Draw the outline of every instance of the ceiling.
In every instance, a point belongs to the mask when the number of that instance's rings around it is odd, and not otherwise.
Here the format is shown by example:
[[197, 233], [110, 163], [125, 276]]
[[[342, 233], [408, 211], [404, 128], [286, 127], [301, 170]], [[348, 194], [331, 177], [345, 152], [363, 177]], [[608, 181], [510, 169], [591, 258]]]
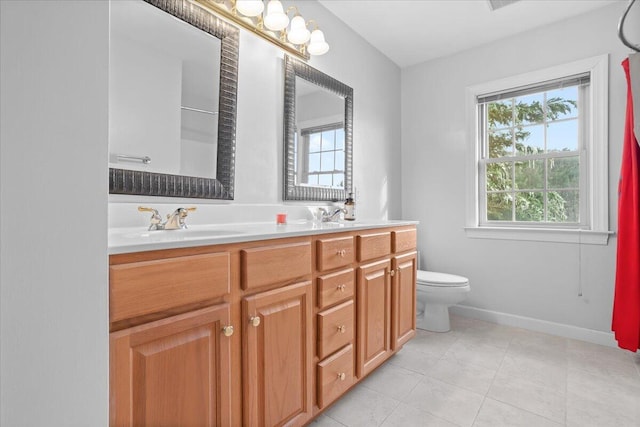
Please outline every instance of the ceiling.
[[321, 4], [399, 66], [403, 68], [439, 57], [445, 56], [568, 18], [608, 5], [626, 0], [529, 0], [509, 1], [507, 5], [493, 11], [488, 0], [318, 0]]

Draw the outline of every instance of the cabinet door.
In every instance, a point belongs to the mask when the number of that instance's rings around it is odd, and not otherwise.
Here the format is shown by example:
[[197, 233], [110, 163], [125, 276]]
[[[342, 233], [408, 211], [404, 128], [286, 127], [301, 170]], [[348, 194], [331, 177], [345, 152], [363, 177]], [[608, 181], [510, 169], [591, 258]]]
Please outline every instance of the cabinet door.
[[312, 291], [311, 282], [306, 281], [243, 298], [243, 358], [243, 426], [259, 426], [302, 425], [312, 417], [313, 365], [312, 314]]
[[230, 338], [224, 335], [223, 328], [229, 325], [230, 315], [229, 303], [215, 306], [116, 332], [110, 335], [110, 391], [111, 397], [110, 422], [111, 426], [216, 426], [231, 425], [230, 412]]
[[391, 329], [391, 296], [390, 261], [386, 260], [359, 267], [357, 275], [357, 362], [357, 377], [361, 378], [378, 366], [391, 355], [390, 333]]
[[391, 337], [393, 351], [397, 350], [415, 335], [416, 321], [416, 266], [417, 260], [416, 251], [408, 254], [394, 258], [392, 267], [394, 272], [392, 288], [392, 330]]

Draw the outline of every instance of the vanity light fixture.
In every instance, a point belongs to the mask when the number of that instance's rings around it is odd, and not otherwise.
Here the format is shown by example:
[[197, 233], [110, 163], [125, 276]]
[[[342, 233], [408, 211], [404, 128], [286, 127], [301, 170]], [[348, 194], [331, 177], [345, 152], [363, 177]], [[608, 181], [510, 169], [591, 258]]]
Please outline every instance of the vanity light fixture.
[[264, 4], [262, 0], [240, 0], [236, 2], [236, 10], [241, 14], [248, 17], [255, 17], [263, 13], [264, 8]]
[[[281, 48], [287, 52], [305, 60], [309, 59], [311, 55], [321, 55], [329, 51], [329, 46], [325, 39], [324, 34], [314, 20], [305, 21], [295, 5], [285, 9], [280, 0], [268, 0], [265, 6], [264, 0], [190, 0], [195, 3], [242, 27], [251, 31]], [[293, 17], [290, 21], [289, 12], [295, 12]], [[310, 31], [308, 27], [312, 25], [314, 29]]]
[[267, 13], [263, 18], [264, 26], [268, 29], [274, 31], [281, 31], [285, 29], [289, 23], [289, 19], [287, 15], [284, 11], [283, 6], [279, 0], [270, 0], [267, 5]]

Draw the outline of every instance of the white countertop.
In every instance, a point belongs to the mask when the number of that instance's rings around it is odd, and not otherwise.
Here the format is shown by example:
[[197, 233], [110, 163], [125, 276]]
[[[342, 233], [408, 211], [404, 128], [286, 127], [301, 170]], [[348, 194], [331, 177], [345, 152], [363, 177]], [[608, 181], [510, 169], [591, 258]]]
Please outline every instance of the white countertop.
[[110, 228], [108, 238], [108, 254], [120, 254], [155, 250], [170, 249], [260, 240], [291, 237], [330, 233], [344, 231], [411, 225], [416, 225], [418, 221], [390, 220], [370, 220], [342, 221], [325, 223], [303, 220], [289, 222], [284, 225], [278, 225], [272, 222], [266, 223], [238, 223], [199, 225], [191, 225], [185, 230], [148, 231], [144, 228], [136, 227]]

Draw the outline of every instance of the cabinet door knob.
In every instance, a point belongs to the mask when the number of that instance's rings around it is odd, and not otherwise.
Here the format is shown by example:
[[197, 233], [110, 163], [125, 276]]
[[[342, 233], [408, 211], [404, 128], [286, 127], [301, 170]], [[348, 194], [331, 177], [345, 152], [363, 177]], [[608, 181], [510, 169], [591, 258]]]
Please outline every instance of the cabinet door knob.
[[337, 286], [337, 290], [343, 293], [346, 291], [346, 286], [347, 288], [346, 284], [342, 284]]
[[337, 251], [337, 255], [341, 256], [339, 257], [344, 257], [346, 254], [346, 250], [342, 249], [344, 250], [339, 250]]
[[344, 325], [339, 325], [337, 328], [337, 330], [341, 333], [345, 333], [346, 331], [346, 326]]
[[394, 271], [393, 269], [389, 271], [389, 275], [392, 277], [396, 276], [395, 275], [395, 269]]
[[344, 381], [346, 378], [346, 374], [343, 372], [337, 374], [337, 378], [342, 381]]
[[250, 324], [255, 327], [259, 326], [261, 322], [261, 320], [259, 316], [252, 316], [249, 320]]
[[234, 327], [231, 325], [227, 325], [229, 326], [223, 326], [222, 329], [223, 334], [227, 337], [228, 337], [232, 336], [234, 332]]

